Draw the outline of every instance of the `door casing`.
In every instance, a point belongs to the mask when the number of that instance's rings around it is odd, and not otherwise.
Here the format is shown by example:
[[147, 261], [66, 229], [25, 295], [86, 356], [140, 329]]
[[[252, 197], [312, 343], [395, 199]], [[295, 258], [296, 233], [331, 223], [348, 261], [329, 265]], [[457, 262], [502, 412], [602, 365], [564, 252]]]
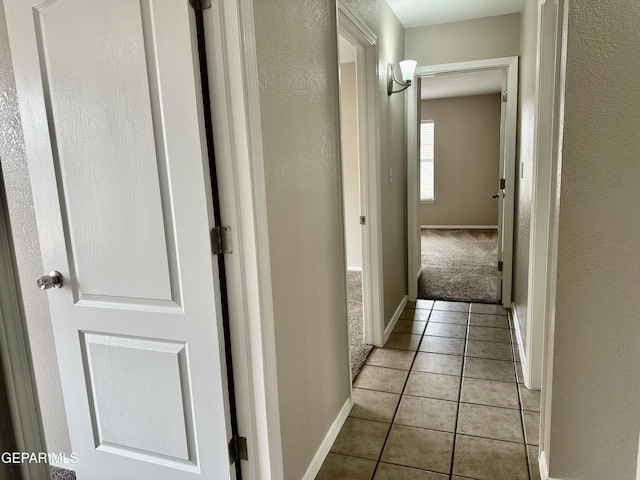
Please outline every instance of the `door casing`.
[[386, 341], [384, 322], [381, 202], [381, 189], [379, 147], [379, 107], [377, 97], [378, 62], [377, 37], [343, 2], [338, 1], [338, 25], [340, 34], [352, 41], [356, 47], [356, 69], [358, 100], [358, 146], [360, 162], [361, 212], [366, 218], [366, 224], [362, 229], [363, 255], [363, 308], [365, 312], [365, 343], [382, 347]]
[[[494, 69], [504, 70], [506, 72], [503, 92], [507, 91], [507, 98], [503, 105], [504, 113], [501, 117], [501, 152], [501, 160], [500, 175], [507, 181], [502, 204], [500, 223], [502, 230], [503, 245], [502, 258], [503, 264], [501, 298], [503, 306], [510, 309], [512, 302], [512, 273], [515, 190], [517, 103], [518, 56], [425, 66], [416, 67], [414, 79], [424, 76], [440, 75]], [[418, 158], [419, 153], [417, 136], [418, 132], [418, 89], [409, 88], [407, 92], [407, 171], [408, 251], [408, 270], [409, 300], [415, 300], [417, 296], [417, 278], [421, 270], [420, 240], [420, 227], [418, 219], [419, 191]]]

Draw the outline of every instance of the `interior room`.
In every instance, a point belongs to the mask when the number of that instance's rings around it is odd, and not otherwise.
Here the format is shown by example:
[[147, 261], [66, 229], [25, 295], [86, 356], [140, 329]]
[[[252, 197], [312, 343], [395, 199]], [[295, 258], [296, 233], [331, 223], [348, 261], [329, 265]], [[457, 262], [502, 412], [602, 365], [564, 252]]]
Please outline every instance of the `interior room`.
[[420, 175], [421, 274], [419, 279], [418, 296], [423, 299], [485, 302], [497, 304], [500, 300], [500, 277], [498, 273], [498, 242], [500, 157], [502, 71], [488, 70], [473, 73], [451, 74], [421, 78]]

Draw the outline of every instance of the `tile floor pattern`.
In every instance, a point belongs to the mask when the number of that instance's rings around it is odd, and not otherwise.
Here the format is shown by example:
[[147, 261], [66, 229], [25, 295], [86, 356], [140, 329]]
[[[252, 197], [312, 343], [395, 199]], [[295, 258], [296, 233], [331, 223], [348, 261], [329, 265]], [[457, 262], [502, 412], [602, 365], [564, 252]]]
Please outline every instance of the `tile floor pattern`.
[[324, 480], [540, 480], [537, 464], [540, 392], [528, 390], [523, 384], [522, 371], [510, 317], [500, 305], [418, 300], [407, 305], [384, 348], [374, 349], [354, 384], [353, 393], [354, 405], [316, 479]]

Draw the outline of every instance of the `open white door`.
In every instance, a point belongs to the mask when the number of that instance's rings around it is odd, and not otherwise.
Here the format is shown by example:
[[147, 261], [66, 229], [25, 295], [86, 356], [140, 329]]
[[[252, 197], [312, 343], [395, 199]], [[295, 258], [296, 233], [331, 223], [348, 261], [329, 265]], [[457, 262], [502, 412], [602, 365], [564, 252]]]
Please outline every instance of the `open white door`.
[[193, 11], [186, 0], [111, 0], [102, 2], [81, 0], [4, 0], [45, 273], [58, 270], [63, 278], [62, 288], [51, 288], [48, 293], [72, 448], [77, 455], [76, 478], [96, 480], [193, 479], [232, 479], [227, 448], [230, 431], [217, 265], [212, 258], [209, 233], [214, 221], [208, 191], [209, 176], [203, 130]]
[[512, 301], [512, 279], [514, 222], [515, 204], [516, 142], [517, 102], [517, 57], [511, 57], [503, 69], [500, 138], [500, 161], [498, 185], [499, 218], [498, 241], [498, 258], [501, 282], [500, 292], [501, 296], [500, 302], [507, 308], [511, 307]]
[[500, 148], [499, 171], [498, 179], [496, 179], [497, 189], [494, 195], [498, 203], [498, 224], [497, 247], [498, 270], [499, 270], [497, 290], [500, 294], [498, 299], [501, 303], [504, 296], [503, 288], [504, 280], [504, 256], [505, 234], [505, 219], [504, 215], [505, 209], [506, 188], [505, 165], [506, 152], [505, 149], [505, 128], [506, 100], [507, 96], [506, 85], [506, 72], [502, 72], [500, 128]]

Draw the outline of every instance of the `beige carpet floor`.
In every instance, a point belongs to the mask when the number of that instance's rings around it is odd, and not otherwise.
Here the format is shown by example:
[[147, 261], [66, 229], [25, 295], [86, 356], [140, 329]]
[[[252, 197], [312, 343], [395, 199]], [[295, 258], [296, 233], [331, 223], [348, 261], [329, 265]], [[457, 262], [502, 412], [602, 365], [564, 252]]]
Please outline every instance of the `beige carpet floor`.
[[74, 471], [69, 470], [55, 467], [50, 467], [51, 473], [51, 480], [76, 480], [76, 476]]
[[362, 294], [362, 276], [361, 272], [355, 271], [347, 271], [348, 300], [349, 337], [350, 347], [350, 358], [352, 370], [352, 380], [356, 377], [370, 353], [372, 346], [364, 343], [364, 324]]
[[424, 229], [421, 236], [422, 260], [423, 271], [419, 279], [418, 297], [424, 299], [494, 303], [499, 302], [499, 273], [497, 267], [497, 230], [433, 229]]

